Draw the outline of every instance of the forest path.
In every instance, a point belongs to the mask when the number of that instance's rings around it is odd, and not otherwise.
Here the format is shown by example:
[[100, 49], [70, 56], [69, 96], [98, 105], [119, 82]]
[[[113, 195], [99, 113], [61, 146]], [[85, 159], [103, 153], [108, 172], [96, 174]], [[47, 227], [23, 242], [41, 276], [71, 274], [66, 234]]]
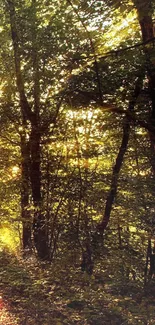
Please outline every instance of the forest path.
[[[151, 304], [151, 299], [143, 297], [139, 288], [134, 287], [128, 292], [121, 294], [119, 286], [117, 282], [114, 289], [111, 284], [111, 280], [106, 273], [104, 279], [96, 274], [91, 277], [81, 272], [80, 268], [69, 265], [66, 261], [66, 256], [57, 261], [51, 265], [48, 263], [39, 263], [34, 255], [24, 259], [18, 256], [13, 256], [5, 252], [0, 252], [0, 325], [108, 325], [134, 325], [155, 324], [154, 319], [154, 314], [155, 306]], [[126, 283], [125, 288], [127, 289]]]

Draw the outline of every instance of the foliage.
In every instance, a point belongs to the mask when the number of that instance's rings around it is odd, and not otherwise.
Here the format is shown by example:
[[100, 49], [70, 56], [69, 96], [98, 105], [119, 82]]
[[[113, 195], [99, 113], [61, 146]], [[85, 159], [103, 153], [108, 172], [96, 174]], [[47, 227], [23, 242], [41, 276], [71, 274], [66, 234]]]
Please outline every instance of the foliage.
[[[155, 105], [154, 48], [153, 28], [154, 8], [149, 7], [145, 1], [121, 1], [55, 1], [1, 0], [0, 22], [0, 81], [0, 198], [1, 230], [0, 234], [1, 254], [1, 289], [9, 300], [13, 312], [17, 314], [17, 324], [51, 324], [51, 319], [54, 324], [135, 324], [153, 324], [153, 290], [155, 267], [151, 261], [154, 257], [154, 179], [155, 171], [154, 148], [155, 143], [154, 130]], [[105, 222], [107, 210], [109, 214], [105, 229], [101, 232], [101, 225]], [[19, 252], [19, 244], [23, 254], [27, 259], [23, 260]], [[149, 28], [144, 20], [149, 19]], [[38, 256], [46, 261], [40, 262]]]

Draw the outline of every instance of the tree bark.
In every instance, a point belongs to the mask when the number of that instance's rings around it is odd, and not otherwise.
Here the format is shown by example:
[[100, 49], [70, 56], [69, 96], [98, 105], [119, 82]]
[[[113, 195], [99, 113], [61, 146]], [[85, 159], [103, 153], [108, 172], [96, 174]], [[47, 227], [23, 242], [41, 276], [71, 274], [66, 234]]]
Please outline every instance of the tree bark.
[[[153, 25], [152, 14], [152, 9], [151, 0], [133, 0], [136, 7], [139, 19], [144, 45], [144, 49], [146, 57], [146, 63], [149, 81], [149, 85], [150, 97], [152, 101], [151, 125], [154, 127], [155, 125], [155, 62], [154, 58], [155, 56], [155, 49], [154, 44], [148, 46], [147, 43], [150, 39], [151, 41], [154, 37]], [[107, 198], [104, 216], [102, 221], [98, 228], [102, 235], [107, 226], [109, 222], [112, 208], [117, 192], [118, 180], [120, 171], [122, 166], [125, 153], [126, 152], [129, 138], [130, 128], [130, 124], [128, 120], [126, 115], [123, 128], [123, 136], [121, 145], [116, 161], [115, 165], [113, 168], [112, 179], [111, 184], [110, 191]], [[129, 108], [128, 111], [132, 111], [139, 95], [141, 89], [139, 86], [139, 82], [136, 83], [133, 99], [129, 104]], [[151, 148], [155, 151], [155, 133], [150, 131]], [[155, 164], [151, 165], [154, 169]], [[155, 168], [154, 173], [155, 175]]]
[[48, 240], [48, 231], [47, 227], [46, 218], [42, 210], [42, 206], [41, 183], [41, 165], [40, 150], [41, 152], [40, 145], [40, 140], [41, 136], [38, 124], [37, 122], [36, 125], [32, 125], [30, 140], [30, 144], [31, 164], [30, 175], [31, 183], [32, 195], [34, 206], [34, 210], [33, 231], [34, 241], [36, 249], [37, 249], [38, 255], [41, 259], [48, 259], [49, 255]]
[[[149, 87], [150, 95], [152, 102], [152, 115], [153, 125], [155, 125], [155, 74], [155, 50], [154, 41], [153, 39], [155, 35], [154, 34], [153, 19], [152, 17], [153, 13], [152, 2], [151, 0], [146, 1], [146, 0], [141, 2], [140, 0], [136, 1], [136, 6], [138, 14], [140, 27], [141, 27], [142, 39], [144, 43], [152, 39], [153, 40], [150, 44], [149, 46], [145, 45], [144, 46], [144, 50], [146, 58], [146, 66], [148, 74], [149, 82]], [[143, 7], [142, 5], [141, 3], [143, 3]]]
[[[98, 231], [99, 229], [100, 234], [103, 234], [109, 222], [112, 209], [114, 201], [116, 197], [118, 184], [119, 176], [120, 171], [122, 167], [125, 153], [126, 153], [129, 139], [130, 131], [130, 122], [127, 115], [126, 115], [124, 120], [123, 129], [123, 133], [122, 142], [117, 156], [115, 166], [114, 164], [113, 170], [111, 184], [109, 193], [107, 197], [104, 215], [102, 221], [98, 226]], [[128, 111], [133, 111], [138, 97], [141, 91], [143, 82], [143, 73], [140, 73], [140, 74], [137, 80], [132, 98], [132, 99], [129, 103]]]
[[32, 229], [31, 214], [29, 209], [29, 205], [30, 185], [30, 180], [29, 176], [30, 168], [30, 159], [29, 144], [26, 140], [26, 135], [24, 131], [24, 129], [21, 133], [21, 155], [22, 159], [21, 164], [21, 212], [22, 216], [23, 232], [23, 248], [26, 249], [30, 249], [32, 248], [31, 227]]
[[[144, 43], [144, 47], [143, 47], [146, 59], [146, 67], [148, 76], [149, 84], [149, 88], [150, 98], [152, 102], [152, 107], [150, 119], [150, 123], [154, 128], [155, 126], [155, 55], [154, 36], [153, 15], [153, 9], [152, 2], [151, 0], [145, 1], [147, 0], [140, 1], [142, 0], [134, 0], [135, 5], [137, 10], [139, 22], [141, 30], [142, 35], [142, 39]], [[151, 159], [150, 159], [154, 176], [155, 174], [155, 132], [153, 132], [149, 131], [150, 140], [151, 146]], [[147, 46], [146, 42], [150, 40], [153, 40]]]
[[116, 196], [118, 184], [119, 174], [120, 171], [123, 163], [124, 156], [126, 152], [128, 144], [130, 131], [130, 123], [126, 117], [125, 118], [123, 128], [123, 134], [122, 141], [117, 158], [116, 157], [116, 162], [113, 168], [113, 170], [111, 184], [109, 193], [107, 197], [104, 215], [102, 222], [99, 224], [98, 228], [101, 234], [103, 234], [109, 222], [110, 218], [110, 216], [113, 204]]

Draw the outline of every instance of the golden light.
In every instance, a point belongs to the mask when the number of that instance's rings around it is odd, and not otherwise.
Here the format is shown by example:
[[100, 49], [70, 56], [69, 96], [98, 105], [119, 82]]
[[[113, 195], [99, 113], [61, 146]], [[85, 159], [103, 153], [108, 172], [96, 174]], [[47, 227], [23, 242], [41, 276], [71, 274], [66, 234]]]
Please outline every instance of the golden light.
[[16, 165], [12, 167], [11, 171], [11, 175], [14, 177], [18, 176], [20, 171], [20, 168]]

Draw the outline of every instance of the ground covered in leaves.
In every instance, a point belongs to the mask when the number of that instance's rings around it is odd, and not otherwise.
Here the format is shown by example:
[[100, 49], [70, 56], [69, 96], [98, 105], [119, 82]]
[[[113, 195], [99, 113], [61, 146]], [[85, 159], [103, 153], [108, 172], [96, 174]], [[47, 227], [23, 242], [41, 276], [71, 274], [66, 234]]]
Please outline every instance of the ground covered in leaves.
[[150, 286], [144, 293], [144, 289], [140, 284], [122, 283], [113, 279], [104, 271], [104, 262], [97, 266], [93, 275], [91, 276], [81, 272], [79, 265], [75, 263], [69, 263], [65, 257], [59, 258], [52, 264], [38, 262], [34, 256], [23, 258], [11, 255], [3, 251], [0, 255], [0, 325], [71, 325], [75, 324], [80, 325], [137, 325], [135, 324], [148, 325], [155, 324], [155, 299], [153, 285], [155, 284], [153, 279]]

